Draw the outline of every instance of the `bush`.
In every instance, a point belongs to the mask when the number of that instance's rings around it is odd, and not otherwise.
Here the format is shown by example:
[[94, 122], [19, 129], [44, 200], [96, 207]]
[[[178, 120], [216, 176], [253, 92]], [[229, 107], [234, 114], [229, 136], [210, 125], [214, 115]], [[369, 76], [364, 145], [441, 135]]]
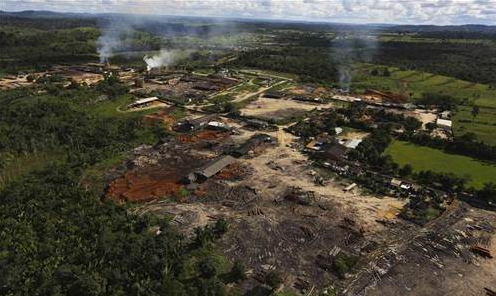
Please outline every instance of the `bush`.
[[222, 218], [217, 220], [213, 227], [213, 231], [217, 237], [220, 237], [228, 231], [229, 225], [227, 221], [224, 219]]
[[238, 261], [235, 261], [230, 273], [231, 277], [232, 277], [233, 281], [238, 282], [245, 280], [247, 278], [246, 274], [246, 270], [245, 266], [241, 261], [237, 260]]
[[333, 269], [337, 274], [340, 278], [345, 278], [346, 274], [350, 273], [356, 264], [358, 260], [358, 257], [352, 255], [346, 256], [348, 255], [342, 255], [335, 260], [332, 265]]
[[270, 271], [266, 276], [265, 280], [265, 284], [266, 284], [273, 290], [275, 290], [280, 287], [283, 282], [283, 280], [281, 276], [278, 272], [274, 271]]
[[204, 278], [211, 278], [216, 276], [217, 272], [216, 268], [213, 262], [207, 259], [201, 262], [200, 261], [199, 268], [200, 276]]

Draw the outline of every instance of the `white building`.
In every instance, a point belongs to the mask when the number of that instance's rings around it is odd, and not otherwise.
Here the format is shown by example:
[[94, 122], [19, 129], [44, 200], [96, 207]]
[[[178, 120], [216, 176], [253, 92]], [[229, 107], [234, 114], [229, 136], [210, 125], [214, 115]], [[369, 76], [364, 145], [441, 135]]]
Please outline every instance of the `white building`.
[[442, 128], [446, 129], [451, 130], [452, 126], [452, 121], [450, 120], [442, 119], [438, 118], [436, 121], [436, 125], [440, 128]]
[[139, 108], [148, 106], [155, 102], [159, 101], [159, 98], [157, 97], [150, 97], [148, 98], [140, 99], [132, 103], [127, 106], [128, 109], [133, 108]]
[[356, 149], [358, 146], [362, 141], [362, 139], [353, 139], [346, 141], [341, 145], [343, 145], [347, 148], [352, 149]]

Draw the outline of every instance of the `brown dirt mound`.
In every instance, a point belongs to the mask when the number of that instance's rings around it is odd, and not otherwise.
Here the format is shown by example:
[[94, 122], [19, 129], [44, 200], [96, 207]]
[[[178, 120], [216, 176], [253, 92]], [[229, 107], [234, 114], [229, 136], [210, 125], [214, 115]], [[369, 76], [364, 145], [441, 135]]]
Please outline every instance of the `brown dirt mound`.
[[151, 114], [145, 115], [143, 118], [143, 122], [148, 126], [152, 126], [156, 124], [163, 124], [169, 127], [169, 128], [173, 126], [175, 122], [174, 118], [168, 114], [170, 110], [161, 110], [161, 111]]
[[210, 130], [204, 130], [193, 134], [183, 135], [181, 135], [177, 136], [177, 140], [181, 143], [196, 143], [202, 141], [206, 141], [219, 140], [225, 138], [230, 135], [228, 134], [230, 133]]
[[216, 175], [213, 178], [217, 180], [230, 180], [234, 181], [235, 180], [239, 180], [244, 176], [247, 174], [247, 168], [243, 166], [238, 163], [234, 163], [227, 167], [221, 171]]
[[178, 172], [161, 170], [144, 171], [140, 172], [134, 171], [128, 172], [122, 177], [113, 181], [109, 186], [107, 196], [112, 199], [117, 200], [124, 200], [130, 202], [137, 202], [148, 201], [166, 196], [172, 196], [177, 194], [182, 187], [182, 185], [178, 184], [179, 180], [182, 175]]

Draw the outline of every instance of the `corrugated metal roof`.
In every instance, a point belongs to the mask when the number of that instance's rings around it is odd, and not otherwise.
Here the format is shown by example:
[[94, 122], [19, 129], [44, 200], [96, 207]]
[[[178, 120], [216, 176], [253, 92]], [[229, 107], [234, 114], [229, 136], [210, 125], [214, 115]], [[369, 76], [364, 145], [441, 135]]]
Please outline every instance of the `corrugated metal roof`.
[[358, 146], [362, 141], [362, 139], [352, 139], [347, 141], [343, 144], [343, 145], [348, 148], [354, 149], [358, 147]]
[[158, 100], [160, 99], [157, 97], [148, 97], [150, 98], [146, 98], [135, 101], [134, 104], [143, 104], [151, 102]]
[[436, 124], [439, 125], [445, 126], [447, 127], [451, 127], [452, 125], [452, 121], [450, 120], [441, 119], [437, 119]]
[[207, 178], [209, 178], [216, 174], [226, 167], [235, 162], [236, 162], [236, 158], [226, 155], [228, 156], [223, 156], [218, 158], [214, 160], [208, 164], [201, 170], [196, 173]]
[[241, 145], [233, 152], [236, 157], [244, 155], [257, 146], [264, 142], [270, 141], [272, 139], [270, 135], [264, 134], [255, 134], [255, 135], [251, 137], [251, 138]]

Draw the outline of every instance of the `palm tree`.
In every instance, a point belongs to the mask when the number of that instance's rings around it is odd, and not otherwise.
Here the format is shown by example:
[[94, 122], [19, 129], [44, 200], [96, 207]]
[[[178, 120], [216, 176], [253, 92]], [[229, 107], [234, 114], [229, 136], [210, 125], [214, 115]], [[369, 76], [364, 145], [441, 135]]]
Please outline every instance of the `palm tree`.
[[475, 105], [474, 105], [472, 109], [472, 112], [471, 113], [474, 120], [475, 118], [479, 113], [479, 106]]

